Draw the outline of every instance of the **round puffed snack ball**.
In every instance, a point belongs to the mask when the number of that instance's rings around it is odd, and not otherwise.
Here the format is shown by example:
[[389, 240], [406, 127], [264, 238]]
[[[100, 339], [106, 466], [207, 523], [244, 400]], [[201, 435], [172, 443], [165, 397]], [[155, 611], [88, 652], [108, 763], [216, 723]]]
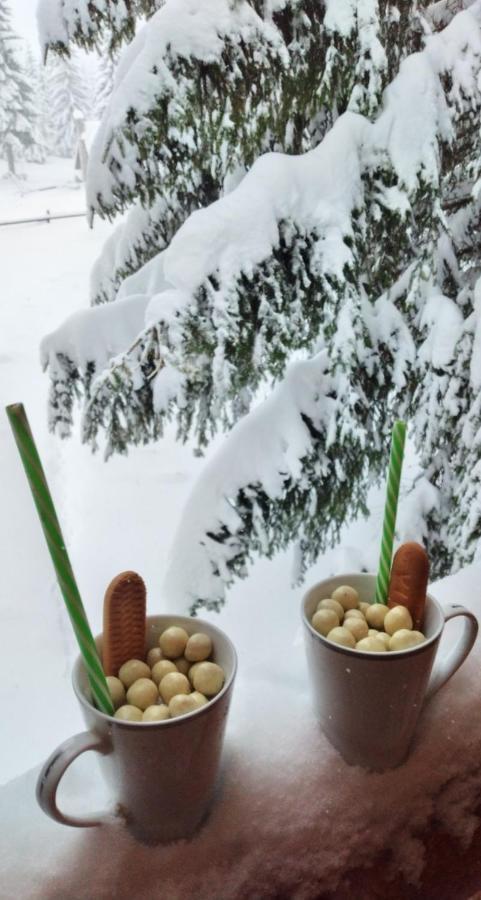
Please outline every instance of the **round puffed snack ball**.
[[176, 658], [172, 661], [176, 667], [177, 671], [181, 672], [182, 674], [187, 675], [190, 668], [191, 664], [184, 656]]
[[373, 631], [373, 634], [367, 636], [373, 636], [377, 640], [383, 641], [386, 651], [390, 649], [390, 639], [391, 641], [390, 635], [385, 632], [381, 631]]
[[192, 694], [179, 694], [172, 697], [169, 703], [169, 710], [172, 718], [178, 717], [197, 710], [199, 706], [195, 699], [192, 699]]
[[131, 659], [124, 663], [119, 670], [118, 676], [126, 688], [129, 688], [134, 682], [140, 678], [150, 678], [151, 674], [150, 667], [143, 661], [136, 659]]
[[331, 598], [327, 598], [320, 601], [317, 606], [317, 611], [324, 608], [331, 609], [336, 613], [340, 622], [342, 621], [344, 614], [344, 610], [339, 602]]
[[344, 619], [353, 618], [357, 618], [363, 621], [365, 621], [365, 617], [363, 613], [360, 609], [350, 609], [346, 611]]
[[170, 714], [168, 706], [164, 704], [159, 704], [157, 705], [151, 705], [145, 709], [142, 715], [142, 721], [147, 722], [162, 721], [170, 718]]
[[349, 630], [342, 626], [333, 628], [327, 636], [327, 640], [334, 643], [354, 649], [356, 644], [355, 638]]
[[411, 630], [413, 627], [412, 617], [408, 609], [404, 606], [398, 605], [390, 609], [386, 615], [384, 621], [384, 629], [388, 634], [392, 635], [397, 631], [403, 629]]
[[137, 722], [142, 720], [142, 711], [138, 707], [131, 705], [124, 705], [115, 711], [114, 718], [126, 721], [137, 721]]
[[155, 704], [158, 698], [158, 689], [156, 684], [151, 679], [145, 678], [140, 678], [130, 686], [127, 692], [127, 703], [135, 706], [144, 711], [148, 706]]
[[357, 608], [359, 604], [359, 596], [356, 590], [349, 586], [343, 585], [335, 589], [332, 594], [332, 598], [340, 603], [345, 610]]
[[184, 653], [186, 659], [191, 662], [197, 662], [206, 660], [210, 655], [212, 651], [212, 642], [209, 636], [204, 633], [195, 633], [189, 637]]
[[370, 604], [366, 614], [366, 619], [370, 627], [378, 629], [382, 629], [384, 625], [384, 620], [388, 612], [388, 608], [385, 604], [377, 603]]
[[408, 649], [418, 645], [425, 641], [425, 636], [420, 632], [407, 629], [398, 629], [389, 639], [389, 649], [392, 651]]
[[368, 627], [365, 620], [352, 617], [348, 617], [344, 619], [343, 627], [350, 631], [356, 642], [368, 636]]
[[162, 659], [153, 666], [151, 676], [153, 681], [158, 685], [165, 675], [174, 672], [178, 671], [176, 664], [170, 660]]
[[171, 672], [164, 676], [159, 685], [159, 694], [167, 705], [173, 697], [178, 694], [188, 694], [191, 690], [191, 686], [188, 678], [180, 672]]
[[366, 616], [367, 609], [372, 605], [368, 603], [361, 601], [359, 604], [359, 608], [362, 613]]
[[163, 658], [162, 650], [158, 647], [153, 647], [148, 651], [146, 660], [151, 669], [152, 669], [155, 664]]
[[120, 680], [121, 679], [109, 675], [106, 678], [109, 691], [112, 702], [116, 710], [117, 709], [124, 704], [126, 695], [124, 686]]
[[223, 670], [220, 666], [212, 662], [205, 661], [197, 664], [193, 676], [193, 683], [195, 690], [209, 697], [217, 694], [221, 689], [225, 678]]
[[377, 637], [369, 637], [369, 636], [360, 640], [356, 645], [356, 649], [361, 651], [370, 652], [387, 652], [387, 648], [382, 640]]
[[325, 636], [335, 627], [339, 626], [340, 621], [338, 615], [331, 609], [324, 608], [316, 611], [313, 616], [311, 622], [313, 628], [322, 635]]
[[194, 700], [198, 708], [199, 708], [207, 704], [208, 702], [207, 698], [203, 694], [198, 691], [193, 691], [189, 696]]
[[174, 659], [183, 655], [189, 636], [185, 630], [178, 626], [171, 626], [160, 635], [159, 642], [160, 647], [165, 657], [169, 659]]
[[195, 663], [191, 665], [189, 670], [188, 673], [188, 677], [192, 685], [193, 685], [193, 679], [195, 671], [200, 664], [200, 661], [199, 663]]

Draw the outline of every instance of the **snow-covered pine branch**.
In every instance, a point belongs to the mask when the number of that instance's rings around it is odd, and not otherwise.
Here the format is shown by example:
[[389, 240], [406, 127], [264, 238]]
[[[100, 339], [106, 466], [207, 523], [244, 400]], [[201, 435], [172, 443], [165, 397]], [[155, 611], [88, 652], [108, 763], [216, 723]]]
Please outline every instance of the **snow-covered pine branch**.
[[169, 221], [169, 213], [163, 198], [158, 198], [149, 209], [138, 203], [131, 207], [123, 222], [118, 224], [106, 242], [100, 255], [93, 266], [90, 279], [90, 293], [93, 304], [115, 301], [122, 284], [129, 276], [140, 269], [146, 261], [159, 254], [159, 244], [168, 245], [173, 236], [170, 230], [166, 231]]
[[[235, 158], [236, 146], [251, 139], [257, 149], [256, 131], [261, 127], [265, 133], [269, 126], [265, 106], [270, 99], [270, 90], [286, 60], [283, 46], [275, 29], [263, 21], [244, 0], [232, 6], [229, 0], [170, 0], [144, 26], [120, 58], [112, 99], [92, 147], [88, 179], [88, 199], [91, 209], [108, 215], [139, 199], [148, 207], [161, 191], [177, 198], [176, 206], [191, 195], [205, 195], [207, 203], [218, 196], [219, 170], [223, 173], [229, 168], [229, 156]], [[256, 72], [256, 90], [245, 105], [246, 80], [254, 68]]]
[[[125, 351], [125, 347], [135, 344], [142, 329], [148, 297], [141, 293], [134, 293], [124, 300], [120, 299], [116, 305], [103, 305], [74, 314], [50, 337], [42, 342], [40, 350], [42, 368], [49, 367], [51, 381], [49, 405], [49, 425], [63, 438], [69, 434], [73, 421], [72, 408], [75, 395], [88, 388], [90, 380], [98, 370], [102, 371], [119, 354]], [[66, 382], [67, 373], [70, 381], [68, 389]]]
[[[370, 114], [377, 109], [385, 85], [400, 56], [409, 53], [416, 35], [410, 25], [411, 2], [401, 4], [401, 14], [393, 3], [364, 2], [358, 10], [352, 3], [347, 16], [336, 13], [336, 4], [325, 5], [311, 0], [290, 0], [280, 3], [252, 3], [240, 0], [170, 0], [135, 38], [122, 58], [110, 111], [106, 115], [92, 151], [89, 179], [89, 201], [91, 210], [110, 217], [139, 198], [152, 223], [157, 219], [156, 197], [162, 196], [167, 211], [158, 223], [158, 251], [163, 249], [192, 210], [207, 205], [222, 195], [225, 183], [237, 170], [248, 168], [259, 155], [271, 149], [297, 154], [310, 149], [319, 142], [337, 114], [349, 108]], [[142, 262], [150, 258], [148, 243], [139, 235], [136, 248], [146, 247]], [[125, 274], [124, 267], [112, 272], [109, 280], [116, 285]], [[106, 299], [102, 289], [93, 302]]]
[[350, 386], [341, 375], [333, 379], [329, 373], [330, 363], [326, 352], [322, 351], [313, 358], [292, 364], [283, 380], [266, 400], [236, 425], [222, 446], [207, 464], [185, 507], [175, 540], [164, 592], [165, 602], [177, 610], [190, 607], [193, 613], [201, 606], [218, 610], [225, 600], [226, 589], [235, 577], [245, 577], [248, 562], [256, 555], [271, 556], [297, 536], [303, 552], [304, 567], [335, 539], [343, 522], [365, 510], [363, 487], [370, 465], [365, 449], [365, 436], [361, 428], [334, 439], [332, 424], [344, 399], [349, 403]]
[[92, 49], [100, 42], [98, 38], [108, 36], [110, 49], [114, 50], [121, 42], [131, 40], [135, 33], [136, 21], [138, 17], [152, 15], [159, 7], [164, 0], [123, 0], [119, 4], [118, 0], [38, 0], [37, 13], [40, 41], [45, 56], [50, 48], [62, 55], [68, 55], [70, 42], [74, 42], [85, 49]]
[[437, 0], [437, 2], [429, 3], [426, 7], [422, 9], [422, 14], [430, 25], [436, 30], [443, 28], [451, 21], [453, 17], [461, 11], [470, 7], [476, 0]]

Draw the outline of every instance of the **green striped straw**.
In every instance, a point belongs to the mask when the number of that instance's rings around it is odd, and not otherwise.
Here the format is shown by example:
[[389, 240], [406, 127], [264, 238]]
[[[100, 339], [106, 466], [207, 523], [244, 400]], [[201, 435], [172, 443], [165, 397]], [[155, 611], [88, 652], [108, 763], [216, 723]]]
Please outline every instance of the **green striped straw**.
[[387, 491], [384, 516], [380, 560], [376, 583], [376, 591], [375, 602], [387, 605], [395, 528], [401, 473], [402, 468], [406, 431], [406, 423], [398, 419], [393, 426], [387, 485]]
[[58, 580], [84, 662], [92, 694], [97, 707], [106, 714], [113, 715], [114, 711], [107, 684], [95, 642], [91, 632], [75, 579], [41, 462], [36, 447], [23, 404], [13, 404], [5, 408], [9, 419], [43, 529]]

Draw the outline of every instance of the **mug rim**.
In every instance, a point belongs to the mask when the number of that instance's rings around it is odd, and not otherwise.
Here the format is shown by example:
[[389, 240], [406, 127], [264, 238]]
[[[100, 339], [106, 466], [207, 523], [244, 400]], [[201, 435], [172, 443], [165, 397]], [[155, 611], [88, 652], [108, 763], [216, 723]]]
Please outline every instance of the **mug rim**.
[[440, 604], [428, 591], [425, 598], [432, 602], [440, 614], [441, 621], [440, 625], [433, 634], [422, 643], [416, 646], [400, 650], [383, 652], [371, 652], [343, 646], [330, 641], [314, 629], [307, 616], [306, 607], [309, 595], [313, 590], [326, 582], [339, 578], [345, 578], [348, 585], [350, 578], [377, 579], [377, 574], [364, 572], [349, 572], [322, 579], [312, 585], [303, 595], [301, 606], [301, 615], [304, 624], [312, 635], [317, 638], [328, 648], [337, 652], [345, 653], [351, 657], [383, 661], [400, 658], [425, 652], [427, 648], [440, 639], [445, 623], [444, 613]]
[[[193, 717], [208, 713], [210, 707], [223, 697], [231, 687], [237, 673], [238, 663], [238, 656], [234, 645], [230, 638], [219, 628], [211, 623], [196, 617], [168, 613], [164, 614], [155, 614], [146, 616], [146, 625], [155, 624], [155, 620], [168, 619], [174, 619], [180, 624], [193, 621], [201, 626], [206, 626], [214, 631], [227, 645], [232, 654], [233, 661], [232, 670], [218, 694], [209, 699], [205, 705], [197, 709], [176, 717], [158, 721], [147, 722], [131, 721], [116, 718], [103, 712], [87, 699], [78, 682], [79, 676], [82, 671], [86, 674], [85, 666], [81, 654], [77, 656], [72, 668], [71, 679], [75, 695], [83, 707], [99, 716], [102, 721], [113, 724], [117, 727], [139, 728], [166, 727], [180, 726], [182, 722]], [[102, 632], [94, 638], [95, 642], [102, 637]]]

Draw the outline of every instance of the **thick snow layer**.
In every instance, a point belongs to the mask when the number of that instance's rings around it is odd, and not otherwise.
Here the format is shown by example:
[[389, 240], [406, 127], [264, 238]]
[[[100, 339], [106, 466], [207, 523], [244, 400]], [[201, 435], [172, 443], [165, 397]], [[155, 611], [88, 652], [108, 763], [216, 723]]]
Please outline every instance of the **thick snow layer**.
[[55, 44], [56, 42], [67, 43], [69, 35], [66, 23], [62, 15], [62, 9], [63, 5], [62, 0], [38, 0], [37, 7], [37, 18], [40, 43], [44, 54], [48, 44]]
[[[112, 277], [118, 270], [122, 270], [132, 261], [138, 265], [137, 248], [143, 248], [149, 239], [153, 241], [165, 211], [165, 203], [162, 198], [158, 198], [150, 209], [146, 209], [139, 204], [133, 206], [122, 222], [118, 224], [106, 242], [98, 259], [92, 269], [90, 280], [90, 293], [93, 300], [100, 294], [106, 295], [109, 300], [115, 299], [118, 289], [112, 283]], [[123, 295], [132, 290], [131, 283], [126, 279], [122, 284], [121, 290]]]
[[[359, 148], [365, 136], [367, 122], [360, 116], [348, 112], [339, 118], [320, 146], [301, 156], [289, 156], [278, 153], [265, 154], [255, 163], [236, 189], [207, 208], [194, 212], [179, 230], [165, 254], [164, 270], [167, 281], [183, 290], [194, 291], [211, 272], [219, 271], [221, 282], [227, 283], [240, 272], [248, 274], [262, 261], [271, 255], [272, 248], [277, 244], [279, 221], [293, 220], [306, 229], [318, 227], [325, 235], [326, 250], [323, 261], [323, 271], [339, 275], [346, 260], [346, 251], [341, 249], [342, 235], [351, 232], [351, 213], [361, 194], [361, 164]], [[328, 253], [332, 243], [333, 253]]]
[[432, 292], [426, 302], [422, 313], [420, 325], [426, 329], [427, 336], [420, 350], [420, 358], [430, 363], [434, 369], [446, 367], [452, 361], [456, 344], [461, 334], [463, 326], [463, 315], [458, 306], [449, 298], [439, 293]]
[[358, 4], [357, 0], [326, 0], [326, 14], [324, 20], [324, 24], [327, 30], [339, 33], [342, 37], [347, 38], [356, 27], [356, 15]]
[[301, 460], [311, 448], [310, 432], [299, 414], [308, 416], [316, 429], [322, 432], [327, 430], [335, 401], [328, 396], [333, 385], [327, 373], [328, 359], [324, 352], [310, 360], [293, 364], [281, 385], [246, 418], [241, 419], [204, 469], [186, 504], [178, 531], [174, 539], [172, 557], [165, 585], [165, 594], [169, 609], [186, 611], [200, 597], [216, 597], [221, 590], [226, 558], [232, 555], [231, 545], [226, 546], [206, 536], [217, 531], [225, 524], [235, 540], [235, 534], [244, 524], [230, 501], [246, 483], [262, 484], [269, 498], [282, 497], [285, 477], [298, 476]]
[[99, 305], [92, 310], [81, 310], [71, 316], [62, 327], [44, 338], [41, 343], [40, 352], [42, 367], [55, 366], [57, 354], [66, 352], [70, 360], [77, 366], [83, 369], [90, 360], [98, 368], [102, 369], [113, 358], [135, 340], [142, 327], [148, 298], [140, 293], [120, 300], [115, 308], [110, 304]]

